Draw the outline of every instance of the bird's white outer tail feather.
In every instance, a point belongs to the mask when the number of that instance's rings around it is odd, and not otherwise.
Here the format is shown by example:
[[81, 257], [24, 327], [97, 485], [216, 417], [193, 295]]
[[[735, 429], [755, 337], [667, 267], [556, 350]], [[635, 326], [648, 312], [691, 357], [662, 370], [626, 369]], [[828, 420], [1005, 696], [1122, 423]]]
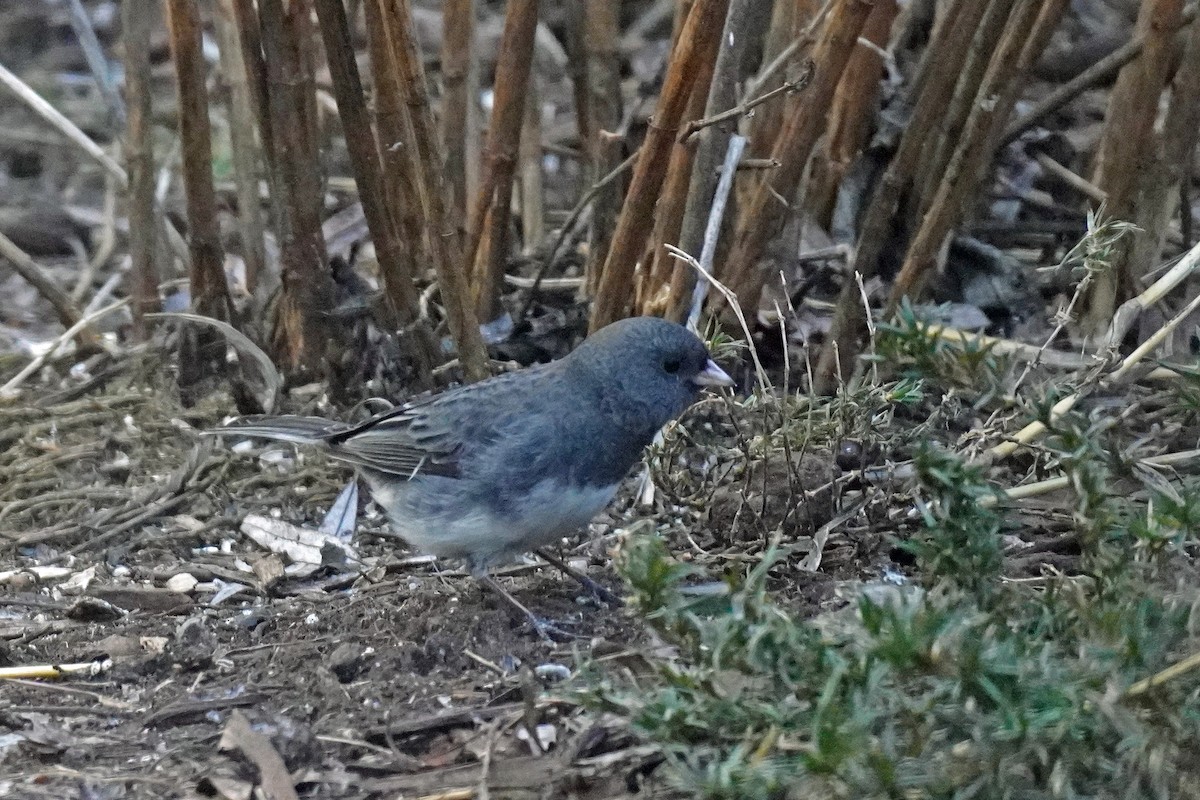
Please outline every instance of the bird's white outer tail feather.
[[332, 423], [328, 420], [317, 417], [295, 416], [281, 416], [247, 420], [246, 422], [236, 422], [226, 427], [204, 431], [205, 435], [235, 436], [251, 438], [260, 438], [306, 445], [321, 444], [329, 435], [338, 431], [341, 426]]

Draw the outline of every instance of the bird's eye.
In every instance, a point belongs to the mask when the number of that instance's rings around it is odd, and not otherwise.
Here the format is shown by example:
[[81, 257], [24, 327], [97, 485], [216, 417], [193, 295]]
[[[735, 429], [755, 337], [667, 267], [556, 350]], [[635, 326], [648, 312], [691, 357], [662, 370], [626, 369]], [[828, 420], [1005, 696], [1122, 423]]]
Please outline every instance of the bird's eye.
[[664, 362], [663, 367], [666, 372], [670, 374], [674, 374], [678, 372], [682, 364], [682, 360], [678, 358], [671, 358]]

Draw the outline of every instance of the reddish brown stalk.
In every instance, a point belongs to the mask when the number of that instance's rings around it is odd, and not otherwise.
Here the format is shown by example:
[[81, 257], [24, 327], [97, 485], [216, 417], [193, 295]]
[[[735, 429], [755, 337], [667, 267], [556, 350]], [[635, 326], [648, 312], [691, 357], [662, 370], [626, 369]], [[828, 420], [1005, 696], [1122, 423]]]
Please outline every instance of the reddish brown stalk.
[[269, 108], [266, 68], [263, 55], [261, 34], [253, 0], [232, 0], [238, 33], [254, 111], [265, 156], [269, 164], [273, 156], [271, 120]]
[[446, 210], [446, 187], [443, 178], [441, 153], [438, 148], [423, 66], [416, 38], [409, 0], [380, 0], [388, 9], [382, 16], [407, 110], [408, 122], [412, 137], [412, 148], [428, 246], [430, 250], [449, 327], [467, 380], [476, 381], [488, 377], [487, 354], [470, 299], [467, 268], [470, 262], [464, 258], [457, 228], [450, 223]]
[[[770, 15], [770, 3], [763, 0], [731, 0], [728, 10], [703, 115], [705, 119], [710, 119], [737, 107], [739, 86], [748, 51], [762, 38], [761, 18]], [[699, 130], [695, 137], [696, 154], [690, 177], [686, 205], [679, 235], [679, 248], [699, 259], [723, 160], [731, 135], [737, 131], [740, 116], [732, 116]], [[666, 316], [682, 322], [689, 312], [696, 274], [690, 266], [672, 258], [671, 281], [665, 309]], [[733, 215], [727, 210], [726, 221], [733, 220]]]
[[884, 66], [881, 52], [887, 47], [889, 34], [899, 11], [897, 0], [878, 0], [864, 25], [861, 37], [875, 46], [871, 48], [861, 43], [856, 46], [836, 91], [829, 114], [827, 143], [823, 155], [814, 163], [811, 185], [807, 192], [806, 205], [818, 224], [829, 229], [838, 190], [844, 177], [866, 143], [870, 133], [881, 90]]
[[991, 0], [975, 35], [949, 106], [939, 117], [939, 128], [936, 135], [931, 135], [921, 156], [922, 170], [921, 179], [915, 182], [913, 196], [908, 204], [910, 210], [907, 230], [915, 230], [928, 211], [976, 102], [978, 90], [994, 53], [1002, 38], [1013, 7], [1012, 0]]
[[[814, 0], [777, 0], [774, 4], [771, 18], [765, 40], [762, 62], [764, 66], [775, 61], [788, 47], [792, 45], [812, 21], [820, 4]], [[758, 109], [750, 121], [746, 158], [768, 158], [770, 154], [787, 113], [800, 100], [797, 96], [781, 102], [769, 103]], [[764, 92], [782, 86], [788, 79], [788, 69], [778, 70], [775, 77], [759, 88]], [[747, 195], [753, 189], [748, 185], [744, 190]], [[796, 63], [794, 55], [790, 63]]]
[[[228, 107], [231, 154], [238, 205], [238, 218], [242, 256], [245, 266], [246, 290], [252, 295], [256, 294], [262, 278], [266, 276], [266, 261], [263, 218], [259, 190], [259, 168], [262, 152], [255, 135], [257, 124], [238, 28], [235, 0], [219, 0], [216, 11], [216, 26], [220, 50], [221, 73], [219, 79], [226, 91], [225, 102]], [[268, 282], [274, 288], [274, 280]]]
[[452, 219], [460, 220], [459, 227], [464, 228], [467, 210], [468, 138], [477, 125], [472, 118], [478, 116], [477, 106], [478, 80], [474, 43], [475, 31], [475, 0], [448, 0], [444, 5], [441, 68], [443, 91], [441, 110], [441, 138], [445, 161], [446, 182], [449, 192], [449, 207]]
[[708, 49], [703, 46], [706, 38], [720, 33], [729, 0], [696, 0], [681, 31], [678, 42], [672, 53], [656, 110], [648, 129], [601, 277], [590, 322], [590, 330], [594, 331], [624, 316], [633, 298], [633, 275], [637, 260], [645, 246], [653, 225], [653, 210], [663, 183], [672, 150], [699, 66], [698, 61]]
[[[768, 242], [781, 231], [790, 212], [790, 203], [795, 194], [814, 146], [825, 128], [829, 104], [872, 5], [869, 0], [840, 0], [831, 11], [814, 53], [815, 69], [811, 83], [801, 96], [801, 102], [792, 109], [776, 142], [771, 157], [780, 163], [779, 169], [767, 174], [756, 188], [740, 218], [735, 242], [726, 266], [726, 283], [736, 295], [743, 309], [752, 312], [756, 307], [766, 278], [758, 263]], [[722, 309], [724, 299], [717, 297], [715, 308]]]
[[[624, 158], [624, 141], [617, 133], [622, 121], [622, 102], [620, 78], [621, 58], [618, 47], [619, 35], [619, 4], [606, 0], [582, 0], [584, 7], [584, 41], [587, 91], [580, 128], [587, 131], [585, 141], [591, 167], [591, 182], [596, 183], [618, 166]], [[594, 295], [620, 211], [626, 182], [618, 180], [607, 183], [597, 194], [593, 206], [585, 286], [587, 296]]]
[[366, 0], [364, 7], [374, 91], [374, 109], [379, 147], [382, 153], [383, 177], [385, 196], [404, 242], [414, 276], [421, 274], [419, 264], [427, 260], [423, 223], [421, 219], [421, 203], [417, 187], [419, 181], [413, 155], [415, 149], [402, 98], [401, 80], [396, 68], [388, 33], [380, 3], [375, 0]]
[[873, 193], [860, 225], [855, 255], [844, 278], [828, 339], [822, 351], [814, 381], [814, 391], [824, 394], [833, 392], [840, 376], [848, 376], [862, 348], [866, 330], [866, 318], [854, 272], [865, 280], [876, 276], [882, 251], [890, 240], [890, 229], [902, 194], [908, 187], [918, 167], [921, 150], [937, 124], [939, 110], [947, 107], [979, 21], [988, 6], [975, 0], [958, 0], [927, 47], [918, 70], [914, 106], [896, 151]]
[[193, 309], [198, 313], [224, 320], [231, 319], [230, 301], [224, 271], [223, 256], [217, 219], [215, 189], [212, 174], [212, 152], [208, 111], [205, 65], [201, 49], [202, 26], [195, 0], [170, 0], [167, 4], [167, 20], [178, 85], [178, 115], [188, 227], [188, 240], [191, 263], [189, 278]]
[[148, 337], [144, 314], [159, 310], [157, 255], [157, 225], [154, 212], [155, 186], [156, 180], [151, 132], [152, 110], [150, 86], [151, 74], [150, 48], [152, 16], [137, 8], [135, 3], [122, 4], [122, 33], [124, 45], [125, 97], [127, 112], [124, 151], [129, 182], [129, 190], [127, 214], [129, 221], [129, 248], [131, 257], [133, 330], [135, 339], [143, 341]]
[[500, 301], [508, 252], [508, 237], [513, 181], [517, 165], [526, 92], [530, 74], [538, 14], [538, 0], [509, 0], [493, 84], [494, 99], [486, 146], [484, 150], [485, 170], [480, 193], [472, 213], [467, 263], [474, 263], [476, 307], [481, 320], [490, 321], [499, 317], [503, 311]]
[[679, 39], [696, 0], [675, 0], [675, 8], [672, 20], [672, 29], [670, 45], [672, 51], [678, 45]]
[[401, 327], [413, 326], [416, 334], [413, 340], [412, 354], [419, 380], [427, 386], [431, 382], [431, 366], [439, 360], [436, 344], [425, 320], [421, 318], [414, 280], [415, 265], [412, 256], [387, 209], [380, 157], [369, 121], [348, 22], [342, 0], [314, 0], [325, 46], [333, 88], [363, 211], [374, 243], [388, 305], [396, 323]]
[[589, 94], [589, 77], [591, 70], [587, 49], [586, 8], [588, 0], [568, 0], [563, 5], [564, 48], [567, 55], [567, 70], [571, 80], [577, 136], [585, 150], [591, 138], [592, 127]]
[[291, 0], [285, 12], [283, 0], [258, 0], [261, 36], [268, 81], [268, 109], [271, 120], [274, 172], [273, 188], [279, 195], [280, 212], [278, 238], [281, 250], [281, 293], [274, 345], [291, 371], [304, 374], [322, 374], [326, 369], [325, 357], [332, 333], [329, 312], [333, 305], [333, 287], [328, 268], [320, 216], [321, 191], [311, 100], [315, 96], [313, 80], [304, 53], [303, 38], [311, 32], [307, 19], [312, 7], [303, 0]]
[[[1144, 0], [1140, 10], [1136, 29], [1144, 41], [1141, 55], [1121, 70], [1111, 93], [1092, 182], [1108, 195], [1107, 216], [1121, 220], [1133, 220], [1136, 213], [1138, 178], [1147, 168], [1156, 144], [1154, 129], [1160, 97], [1169, 77], [1173, 58], [1176, 53], [1176, 34], [1182, 24], [1183, 0]], [[1136, 293], [1135, 275], [1129, 258], [1130, 246], [1127, 240], [1112, 262], [1110, 270], [1097, 274], [1093, 279], [1083, 322], [1085, 333], [1100, 333], [1107, 330], [1117, 304]]]
[[[1184, 182], [1191, 179], [1191, 168], [1200, 135], [1200, 26], [1194, 25], [1187, 30], [1183, 52], [1172, 83], [1169, 106], [1156, 150], [1157, 155], [1150, 169], [1144, 170], [1139, 183], [1138, 217], [1135, 221], [1143, 232], [1134, 239], [1129, 262], [1145, 269], [1157, 265], [1162, 258], [1172, 213], [1180, 202], [1179, 188]], [[1193, 212], [1187, 204], [1178, 209], [1185, 218]], [[1184, 248], [1191, 244], [1185, 235]], [[1193, 332], [1189, 329], [1183, 334], [1190, 337]]]
[[992, 152], [992, 145], [1013, 106], [1025, 70], [1039, 53], [1031, 55], [1029, 46], [1042, 3], [1037, 0], [1017, 0], [1000, 43], [994, 53], [979, 88], [971, 113], [930, 208], [910, 246], [889, 297], [887, 314], [892, 313], [902, 298], [915, 294], [936, 266], [937, 253], [955, 225], [962, 219], [968, 199], [974, 195]]
[[[668, 299], [670, 277], [677, 261], [665, 250], [665, 245], [678, 243], [686, 210], [696, 148], [696, 141], [677, 141], [673, 146], [660, 198], [655, 207], [655, 220], [648, 251], [638, 275], [635, 305], [641, 314], [663, 315]], [[690, 122], [703, 117], [721, 43], [724, 38], [718, 30], [715, 35], [706, 37], [701, 46], [707, 50], [698, 56], [698, 70], [683, 121]]]
[[[1007, 144], [1015, 139], [1025, 131], [1041, 122], [1044, 118], [1060, 109], [1089, 89], [1104, 83], [1141, 54], [1145, 41], [1145, 31], [1135, 31], [1134, 38], [1093, 64], [1074, 78], [1056, 87], [1031, 105], [1029, 109], [1006, 128], [1000, 141], [1001, 145]], [[1189, 26], [1200, 14], [1200, 7], [1194, 4], [1187, 6], [1183, 14], [1183, 26]]]

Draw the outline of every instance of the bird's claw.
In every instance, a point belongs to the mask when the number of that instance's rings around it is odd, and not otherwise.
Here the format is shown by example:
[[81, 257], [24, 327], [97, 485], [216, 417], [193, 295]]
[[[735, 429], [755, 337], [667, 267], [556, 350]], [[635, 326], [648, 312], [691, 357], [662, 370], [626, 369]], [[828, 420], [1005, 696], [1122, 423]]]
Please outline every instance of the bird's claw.
[[528, 614], [528, 620], [539, 637], [550, 643], [564, 643], [580, 638], [580, 634], [575, 634], [564, 630], [558, 626], [566, 624], [541, 617], [535, 614]]
[[580, 584], [589, 595], [599, 603], [612, 608], [621, 608], [624, 604], [622, 598], [599, 583], [586, 576], [580, 575], [578, 578]]

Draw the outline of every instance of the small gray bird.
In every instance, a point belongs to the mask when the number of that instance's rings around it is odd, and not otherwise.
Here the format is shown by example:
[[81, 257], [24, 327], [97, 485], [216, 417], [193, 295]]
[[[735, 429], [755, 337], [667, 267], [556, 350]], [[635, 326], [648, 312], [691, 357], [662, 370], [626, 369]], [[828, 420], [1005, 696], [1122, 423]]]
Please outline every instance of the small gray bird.
[[488, 568], [548, 545], [582, 528], [612, 500], [621, 482], [659, 430], [690, 406], [705, 386], [728, 386], [733, 381], [711, 358], [703, 342], [681, 325], [653, 317], [620, 320], [596, 332], [565, 358], [461, 387], [393, 409], [352, 427], [315, 417], [290, 416], [246, 418], [209, 433], [258, 437], [320, 447], [332, 457], [355, 465], [370, 487], [374, 500], [385, 510], [396, 533], [417, 549], [439, 556], [463, 559], [470, 571], [531, 620], [544, 637], [548, 627], [487, 575]]

